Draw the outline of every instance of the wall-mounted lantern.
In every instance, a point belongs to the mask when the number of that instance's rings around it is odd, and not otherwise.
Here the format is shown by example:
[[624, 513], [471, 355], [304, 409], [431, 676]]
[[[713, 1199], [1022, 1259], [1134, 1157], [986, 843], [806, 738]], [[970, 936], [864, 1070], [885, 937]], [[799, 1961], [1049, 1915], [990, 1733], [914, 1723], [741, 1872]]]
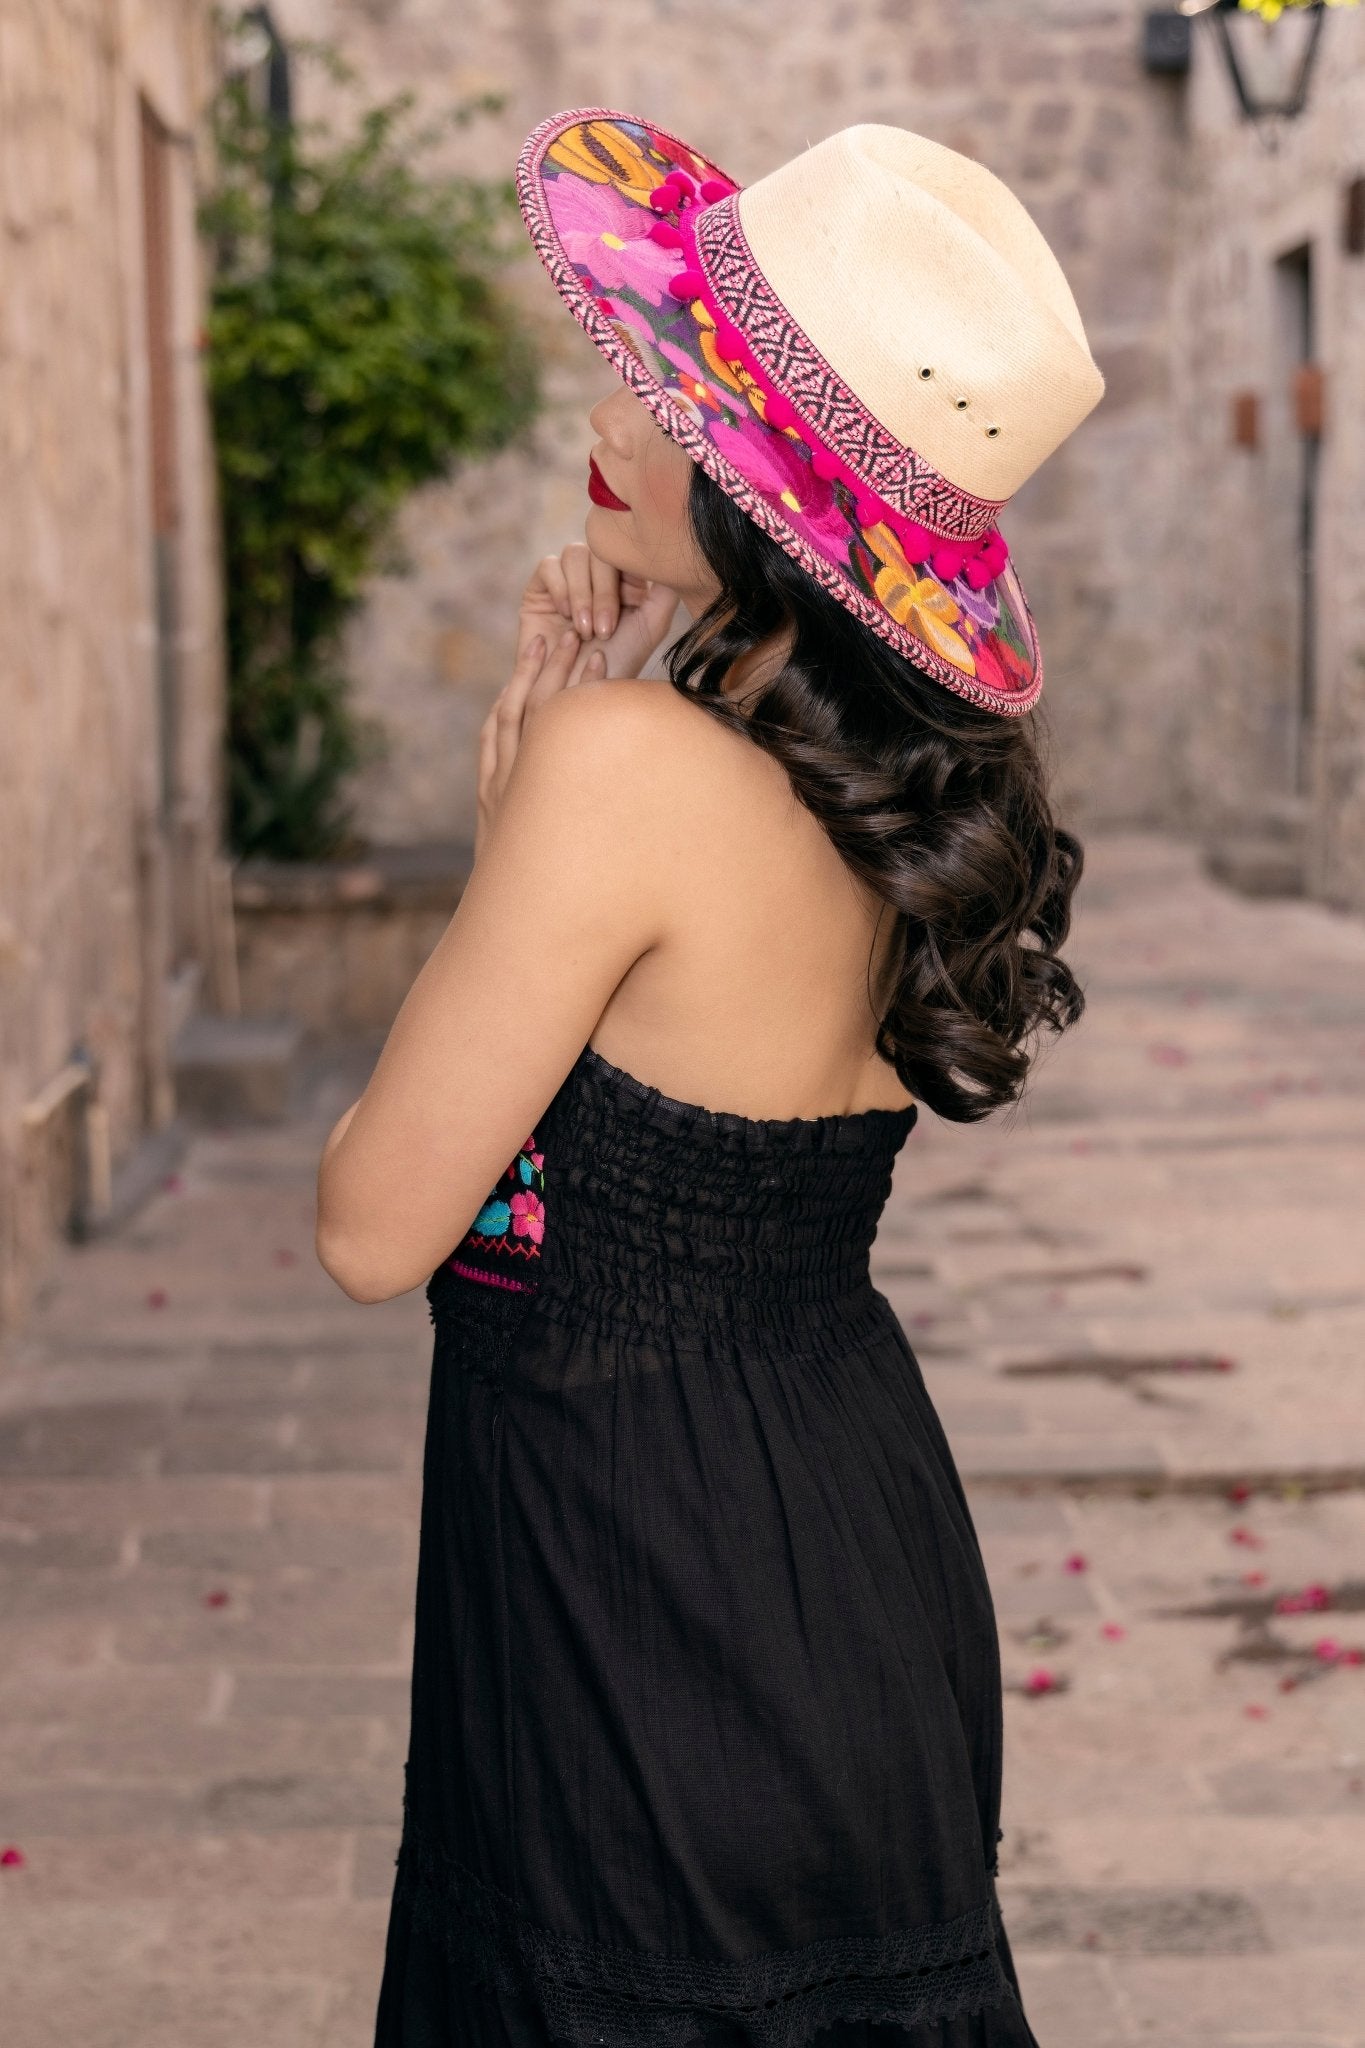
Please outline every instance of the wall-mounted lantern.
[[248, 80], [252, 95], [262, 112], [280, 127], [287, 127], [292, 119], [292, 94], [288, 51], [267, 3], [248, 6], [235, 21], [227, 52], [228, 69]]
[[1242, 116], [1255, 121], [1296, 118], [1305, 108], [1324, 23], [1325, 0], [1291, 0], [1276, 12], [1269, 6], [1242, 5], [1242, 0], [1180, 0], [1179, 12], [1189, 18], [1207, 16], [1218, 43]]

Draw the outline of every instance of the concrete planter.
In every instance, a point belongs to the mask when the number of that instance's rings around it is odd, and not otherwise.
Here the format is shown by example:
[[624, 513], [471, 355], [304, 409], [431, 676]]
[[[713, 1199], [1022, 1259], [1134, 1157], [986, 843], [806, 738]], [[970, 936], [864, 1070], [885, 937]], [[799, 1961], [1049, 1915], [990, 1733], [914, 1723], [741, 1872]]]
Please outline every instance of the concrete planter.
[[320, 1039], [386, 1030], [421, 967], [436, 944], [458, 902], [472, 863], [472, 849], [456, 843], [377, 849], [356, 862], [310, 864], [245, 860], [233, 870], [233, 889], [241, 1010], [244, 1017], [289, 1017]]

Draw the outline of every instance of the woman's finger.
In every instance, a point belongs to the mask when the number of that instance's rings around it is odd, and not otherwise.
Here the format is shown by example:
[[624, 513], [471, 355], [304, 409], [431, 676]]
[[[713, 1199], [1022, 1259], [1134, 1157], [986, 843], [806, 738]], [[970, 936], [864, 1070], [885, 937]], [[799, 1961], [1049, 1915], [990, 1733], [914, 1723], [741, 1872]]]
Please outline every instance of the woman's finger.
[[582, 643], [577, 632], [571, 630], [562, 635], [549, 653], [535, 678], [527, 700], [527, 709], [533, 707], [564, 688], [582, 647]]
[[606, 639], [614, 632], [619, 619], [621, 601], [621, 576], [616, 566], [590, 551], [590, 571], [593, 594], [593, 610], [594, 630], [597, 638]]
[[566, 620], [570, 619], [571, 612], [567, 579], [559, 555], [549, 553], [540, 560], [526, 593], [527, 599], [535, 597], [538, 582], [551, 601], [556, 611]]
[[584, 542], [573, 542], [562, 550], [561, 560], [568, 587], [569, 599], [569, 617], [584, 640], [593, 637], [593, 587], [590, 550]]
[[519, 739], [527, 700], [544, 663], [546, 644], [544, 635], [536, 635], [516, 661], [509, 680], [493, 707], [498, 756], [498, 772], [504, 777], [509, 770]]

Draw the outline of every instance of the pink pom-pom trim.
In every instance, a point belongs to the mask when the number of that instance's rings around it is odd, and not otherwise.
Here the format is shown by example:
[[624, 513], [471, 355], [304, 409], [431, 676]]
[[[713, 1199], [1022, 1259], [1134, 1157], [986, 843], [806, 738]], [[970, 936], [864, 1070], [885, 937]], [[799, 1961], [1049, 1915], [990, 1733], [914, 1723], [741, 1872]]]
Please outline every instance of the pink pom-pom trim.
[[[842, 483], [853, 496], [858, 523], [865, 528], [884, 523], [895, 535], [909, 562], [917, 565], [927, 562], [934, 577], [948, 585], [962, 575], [975, 592], [983, 589], [1004, 571], [1009, 559], [1008, 545], [997, 526], [973, 540], [947, 539], [905, 515], [873, 491], [836, 452], [819, 439], [785, 395], [775, 389], [769, 375], [741, 333], [714, 301], [695, 251], [695, 221], [689, 218], [677, 230], [660, 221], [650, 229], [651, 236], [662, 245], [681, 249], [684, 267], [668, 283], [669, 294], [684, 303], [700, 299], [714, 318], [714, 345], [722, 360], [746, 372], [762, 400], [764, 422], [774, 430], [793, 435], [809, 448], [813, 472], [824, 481]], [[670, 211], [682, 206], [696, 189], [684, 173], [674, 171], [650, 198], [657, 205], [671, 190]], [[709, 205], [738, 189], [709, 178], [701, 184], [701, 199]]]

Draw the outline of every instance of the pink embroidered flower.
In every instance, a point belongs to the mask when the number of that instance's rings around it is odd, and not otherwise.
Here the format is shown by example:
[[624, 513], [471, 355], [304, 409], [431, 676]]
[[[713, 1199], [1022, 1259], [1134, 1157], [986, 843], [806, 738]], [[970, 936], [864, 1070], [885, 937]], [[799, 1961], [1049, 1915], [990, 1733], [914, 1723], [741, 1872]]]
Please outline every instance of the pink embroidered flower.
[[1076, 1574], [1082, 1573], [1088, 1569], [1088, 1562], [1084, 1554], [1077, 1552], [1067, 1556], [1064, 1569], [1069, 1573]]
[[23, 1867], [26, 1861], [23, 1851], [14, 1845], [7, 1845], [0, 1852], [0, 1867], [7, 1868], [16, 1868]]
[[786, 514], [802, 521], [809, 536], [822, 548], [841, 557], [849, 540], [849, 523], [840, 510], [831, 484], [817, 476], [809, 462], [785, 436], [772, 432], [760, 437], [740, 432], [720, 422], [710, 426], [711, 438], [738, 472], [766, 498], [776, 503]]
[[1106, 1640], [1117, 1641], [1124, 1639], [1126, 1635], [1126, 1628], [1121, 1624], [1114, 1622], [1105, 1622], [1101, 1628], [1101, 1634]]
[[663, 305], [667, 280], [677, 271], [677, 254], [649, 238], [655, 217], [651, 211], [626, 201], [609, 185], [566, 179], [557, 182], [555, 224], [570, 261], [587, 271], [597, 291], [628, 288], [655, 306]]
[[1246, 1717], [1258, 1720], [1268, 1719], [1269, 1710], [1264, 1704], [1256, 1703], [1250, 1703], [1245, 1706], [1244, 1711]]
[[534, 1194], [528, 1191], [520, 1191], [512, 1196], [510, 1204], [513, 1236], [527, 1236], [537, 1245], [544, 1239], [544, 1203]]

